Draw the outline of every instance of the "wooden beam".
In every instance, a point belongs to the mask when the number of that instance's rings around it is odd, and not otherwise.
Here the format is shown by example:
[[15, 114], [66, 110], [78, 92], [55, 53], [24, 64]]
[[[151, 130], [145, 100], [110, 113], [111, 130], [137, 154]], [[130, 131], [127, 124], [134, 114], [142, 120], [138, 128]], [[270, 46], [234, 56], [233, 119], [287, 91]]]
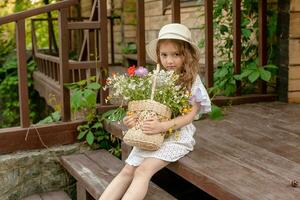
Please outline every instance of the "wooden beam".
[[16, 32], [17, 53], [18, 65], [18, 78], [19, 82], [18, 86], [19, 90], [20, 115], [21, 121], [21, 127], [25, 128], [30, 126], [29, 117], [29, 110], [28, 89], [27, 73], [26, 52], [26, 46], [25, 23], [25, 19], [17, 21], [16, 27], [17, 25]]
[[[45, 148], [42, 142], [48, 147], [56, 145], [69, 144], [76, 142], [77, 134], [77, 129], [76, 131], [77, 126], [81, 124], [84, 121], [77, 121], [73, 122], [58, 123], [43, 125], [27, 128], [21, 128], [17, 127], [0, 129], [0, 154], [8, 153], [16, 151], [34, 149]], [[27, 141], [25, 138], [28, 132]]]
[[63, 1], [51, 4], [37, 8], [35, 8], [24, 11], [9, 15], [0, 18], [0, 25], [16, 21], [38, 15], [44, 13], [49, 12], [63, 8], [67, 8], [73, 5], [78, 4], [78, 0], [65, 0]]
[[100, 23], [98, 22], [69, 22], [68, 24], [68, 28], [69, 30], [78, 29], [100, 29]]
[[208, 88], [213, 87], [213, 75], [214, 71], [213, 58], [213, 14], [213, 1], [209, 0], [205, 0], [205, 66], [207, 70], [206, 73], [206, 85]]
[[138, 56], [137, 61], [137, 65], [140, 66], [145, 66], [146, 62], [145, 45], [145, 17], [144, 4], [144, 0], [138, 0], [136, 4], [137, 16], [137, 54]]
[[180, 5], [180, 0], [172, 0], [172, 8], [171, 6], [172, 12], [172, 23], [180, 23], [181, 21]]
[[[257, 2], [259, 3], [258, 7], [259, 25], [259, 50], [258, 48], [259, 54], [259, 65], [262, 66], [266, 65], [267, 63], [267, 20], [267, 0], [261, 0]], [[260, 91], [262, 94], [266, 94], [267, 92], [267, 85], [265, 81], [261, 80], [260, 81], [259, 83]]]
[[[240, 74], [241, 72], [241, 24], [241, 0], [233, 0], [233, 55], [234, 69], [234, 73], [236, 74]], [[241, 81], [236, 80], [236, 95], [239, 96], [241, 95]]]
[[277, 94], [253, 94], [249, 95], [245, 95], [232, 97], [219, 96], [215, 97], [212, 101], [213, 103], [219, 106], [223, 106], [234, 105], [250, 103], [263, 102], [265, 102], [276, 101], [278, 98]]
[[[100, 40], [99, 41], [99, 45], [100, 49], [98, 50], [100, 58], [100, 70], [99, 68], [101, 75], [101, 85], [105, 86], [108, 73], [108, 36], [107, 17], [107, 1], [101, 0], [99, 0], [98, 11], [101, 29], [99, 35]], [[105, 90], [105, 91], [101, 89], [100, 96], [100, 102], [101, 106], [106, 104], [105, 99], [107, 98], [108, 94], [108, 90]]]
[[69, 58], [68, 52], [69, 50], [69, 35], [67, 27], [68, 20], [67, 22], [68, 9], [65, 8], [60, 10], [59, 15], [59, 37], [60, 43], [59, 41], [60, 47], [59, 52], [60, 74], [60, 90], [62, 98], [61, 107], [62, 117], [62, 121], [64, 122], [69, 121], [71, 116], [70, 107], [70, 93], [68, 89], [63, 85], [66, 83], [70, 83], [69, 79], [70, 79], [68, 62]]

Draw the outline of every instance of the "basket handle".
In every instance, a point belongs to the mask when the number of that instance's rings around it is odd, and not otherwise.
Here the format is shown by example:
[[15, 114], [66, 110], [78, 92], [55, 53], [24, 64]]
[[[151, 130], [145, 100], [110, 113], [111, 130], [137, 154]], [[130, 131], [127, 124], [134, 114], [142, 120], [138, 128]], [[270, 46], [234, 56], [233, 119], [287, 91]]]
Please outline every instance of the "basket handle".
[[158, 64], [157, 64], [155, 73], [153, 75], [153, 80], [151, 92], [151, 96], [150, 99], [153, 100], [154, 98], [154, 94], [156, 86], [157, 74], [158, 74], [160, 69], [160, 65]]

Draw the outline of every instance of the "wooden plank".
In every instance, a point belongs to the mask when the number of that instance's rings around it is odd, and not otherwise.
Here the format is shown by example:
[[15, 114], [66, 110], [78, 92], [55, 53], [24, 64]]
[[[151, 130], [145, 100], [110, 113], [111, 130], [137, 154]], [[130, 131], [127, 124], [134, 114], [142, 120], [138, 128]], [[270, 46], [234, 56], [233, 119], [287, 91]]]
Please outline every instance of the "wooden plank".
[[288, 92], [288, 102], [291, 103], [300, 103], [300, 92]]
[[299, 27], [300, 21], [300, 11], [296, 13], [290, 13], [290, 24], [289, 37], [293, 39], [300, 38], [300, 31]]
[[180, 0], [172, 0], [171, 6], [172, 18], [172, 23], [180, 23], [181, 19], [180, 6]]
[[288, 91], [300, 91], [300, 79], [296, 79], [292, 80], [289, 80], [288, 83]]
[[18, 79], [19, 83], [18, 85], [19, 97], [20, 111], [21, 127], [25, 128], [30, 126], [29, 117], [29, 107], [28, 88], [27, 73], [26, 52], [26, 43], [25, 38], [26, 40], [25, 29], [25, 20], [19, 20], [21, 21], [17, 21], [16, 28], [17, 26], [16, 33], [17, 56], [18, 66]]
[[290, 3], [290, 11], [300, 11], [300, 4], [299, 0], [291, 0]]
[[80, 29], [78, 30], [87, 29], [100, 29], [100, 25], [99, 22], [69, 22], [68, 24], [68, 28], [69, 30]]
[[[207, 119], [194, 122], [197, 128], [195, 136], [197, 142], [194, 150], [186, 156], [182, 158], [177, 162], [170, 164], [168, 168], [211, 195], [218, 199], [293, 199], [297, 199], [300, 194], [300, 190], [291, 186], [291, 180], [298, 180], [300, 172], [300, 105], [296, 104], [288, 104], [280, 102], [269, 103], [249, 104], [230, 107], [226, 108], [225, 119], [220, 121], [214, 121]], [[121, 133], [124, 128], [122, 124], [115, 123], [109, 125], [112, 126], [109, 130], [121, 137]]]
[[[94, 151], [86, 153], [87, 158], [88, 157], [95, 162], [105, 171], [115, 176], [117, 175], [124, 165], [120, 160], [113, 156], [111, 154], [104, 150], [99, 150], [101, 151]], [[155, 183], [150, 182], [150, 183], [147, 195], [146, 195], [145, 199], [149, 200], [153, 199], [154, 200], [158, 199], [162, 200], [173, 199], [175, 198], [169, 194], [154, 184]]]
[[298, 79], [300, 79], [300, 65], [296, 66], [290, 66], [289, 69], [289, 80]]
[[42, 199], [43, 200], [71, 200], [71, 199], [65, 192], [61, 191], [54, 191], [52, 192], [47, 192], [40, 194]]
[[[262, 66], [266, 65], [267, 63], [267, 20], [267, 1], [260, 1], [258, 2], [259, 22], [259, 45], [258, 49], [259, 53], [259, 65]], [[267, 85], [265, 81], [261, 80], [259, 80], [259, 83], [260, 93], [265, 94], [267, 93]]]
[[78, 4], [78, 0], [69, 0], [67, 1], [63, 1], [51, 4], [44, 6], [38, 7], [40, 8], [35, 8], [9, 15], [0, 18], [0, 25], [15, 21], [21, 20], [27, 18], [38, 15], [44, 13], [50, 12], [51, 11], [69, 7], [73, 5]]
[[[241, 0], [233, 0], [232, 7], [233, 5], [233, 54], [234, 72], [236, 74], [240, 74], [241, 72]], [[236, 96], [240, 96], [241, 94], [241, 81], [236, 80]]]
[[[29, 128], [29, 130], [26, 128], [21, 128], [17, 127], [13, 128], [8, 128], [0, 129], [0, 154], [8, 153], [21, 150], [28, 150], [32, 149], [45, 148], [41, 142], [40, 137], [48, 147], [56, 145], [71, 144], [77, 141], [77, 134], [76, 127], [82, 123], [82, 121], [75, 121], [77, 122], [59, 123], [38, 126]], [[28, 136], [26, 141], [25, 138], [28, 131]], [[11, 141], [13, 137], [13, 142]]]
[[289, 64], [292, 65], [300, 65], [300, 58], [299, 54], [300, 50], [300, 39], [290, 39], [289, 42]]
[[144, 0], [140, 0], [136, 2], [137, 17], [136, 15], [137, 21], [137, 43], [137, 57], [138, 55], [137, 64], [139, 66], [145, 66], [146, 62], [145, 63], [146, 59], [145, 42], [145, 5]]
[[101, 194], [114, 177], [110, 174], [106, 172], [101, 168], [93, 161], [89, 159], [86, 155], [82, 154], [75, 154], [77, 155], [63, 156], [61, 158], [61, 162], [65, 169], [78, 181], [83, 185], [84, 185], [86, 189], [95, 199], [99, 198]]
[[205, 66], [207, 70], [205, 80], [206, 78], [206, 86], [209, 88], [213, 86], [213, 75], [214, 71], [213, 60], [213, 53], [214, 55], [213, 48], [213, 3], [212, 1], [205, 1]]
[[62, 121], [65, 122], [71, 120], [70, 99], [70, 91], [66, 88], [64, 84], [70, 82], [69, 78], [70, 78], [68, 63], [69, 58], [69, 33], [67, 27], [67, 23], [68, 23], [67, 19], [68, 15], [68, 9], [64, 8], [59, 11], [59, 16], [58, 20], [59, 26], [59, 42], [60, 46], [59, 55], [60, 77], [60, 82], [61, 104], [61, 109]]
[[[113, 177], [117, 175], [124, 165], [121, 160], [118, 159], [109, 153], [105, 150], [100, 150], [98, 151], [93, 151], [82, 154], [73, 155], [69, 156], [64, 156], [60, 159], [63, 165], [69, 172], [73, 176], [81, 183], [81, 189], [83, 185], [86, 189], [95, 199], [98, 198], [103, 191], [113, 178]], [[175, 199], [171, 195], [164, 191], [154, 184], [150, 183], [148, 192], [145, 199], [149, 200], [162, 199], [160, 200]], [[84, 195], [81, 190], [80, 196]], [[94, 178], [94, 181], [89, 180]]]

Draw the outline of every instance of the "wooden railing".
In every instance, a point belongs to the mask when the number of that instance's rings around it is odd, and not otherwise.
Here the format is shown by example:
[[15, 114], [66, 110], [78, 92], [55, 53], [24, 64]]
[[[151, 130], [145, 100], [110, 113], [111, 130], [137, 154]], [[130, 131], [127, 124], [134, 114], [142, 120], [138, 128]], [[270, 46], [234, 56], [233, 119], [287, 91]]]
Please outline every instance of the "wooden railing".
[[[214, 46], [213, 15], [213, 0], [204, 0], [205, 14], [205, 51], [206, 87], [209, 88], [214, 86], [213, 76], [214, 72]], [[267, 87], [265, 81], [260, 81], [260, 94], [246, 95], [241, 95], [242, 86], [240, 81], [237, 81], [236, 86], [236, 95], [233, 97], [226, 97], [220, 96], [215, 98], [214, 102], [219, 105], [223, 105], [229, 103], [236, 104], [263, 101], [272, 101], [277, 99], [277, 95], [273, 94], [267, 94]], [[241, 0], [233, 0], [233, 30], [234, 34], [233, 38], [233, 52], [234, 74], [240, 74], [241, 72]], [[259, 14], [259, 63], [260, 66], [267, 64], [267, 41], [266, 36], [267, 26], [266, 22], [267, 16], [266, 10], [267, 6], [267, 1], [263, 0], [258, 2]], [[137, 59], [138, 66], [145, 64], [145, 50], [144, 37], [145, 33], [144, 14], [144, 0], [142, 0], [137, 2], [137, 50], [138, 54]], [[172, 22], [176, 23], [180, 23], [180, 0], [172, 0], [171, 4]]]
[[[18, 69], [19, 91], [20, 111], [21, 127], [25, 128], [30, 126], [29, 113], [28, 87], [27, 80], [26, 49], [26, 45], [25, 38], [26, 40], [25, 29], [25, 20], [29, 18], [40, 14], [58, 10], [59, 14], [59, 21], [60, 47], [68, 47], [67, 25], [67, 17], [68, 7], [69, 7], [78, 3], [78, 0], [67, 0], [42, 7], [21, 12], [3, 17], [0, 18], [0, 25], [12, 22], [16, 22], [16, 35], [17, 51]], [[68, 70], [68, 56], [66, 48], [60, 48], [59, 59], [60, 69], [60, 83], [67, 83], [69, 77]], [[62, 97], [63, 101], [62, 106], [62, 115], [63, 121], [68, 121], [70, 118], [70, 109], [69, 92], [65, 87], [61, 86]]]
[[[91, 19], [98, 21], [78, 22], [68, 22], [68, 8], [73, 5], [77, 4], [79, 0], [64, 0], [64, 1], [0, 18], [0, 25], [12, 22], [16, 23], [18, 69], [21, 124], [21, 129], [16, 130], [0, 131], [0, 143], [6, 144], [9, 139], [8, 133], [18, 135], [18, 139], [21, 143], [27, 130], [26, 128], [30, 127], [28, 99], [27, 72], [26, 66], [25, 27], [25, 20], [31, 17], [41, 14], [57, 10], [59, 14], [58, 22], [59, 32], [59, 52], [57, 56], [51, 55], [47, 55], [37, 48], [35, 35], [32, 36], [34, 56], [38, 64], [38, 71], [42, 73], [53, 87], [56, 87], [61, 96], [61, 100], [62, 121], [66, 122], [70, 120], [70, 95], [68, 90], [63, 84], [83, 79], [87, 77], [87, 70], [94, 74], [96, 70], [104, 71], [108, 71], [107, 8], [106, 1], [102, 0], [96, 0], [93, 9], [98, 13], [97, 16], [91, 14]], [[213, 79], [214, 66], [213, 65], [213, 14], [213, 1], [205, 0], [205, 58], [206, 78], [206, 86], [211, 88], [214, 84]], [[137, 64], [143, 66], [146, 64], [145, 46], [145, 19], [144, 0], [136, 1], [137, 19]], [[241, 4], [240, 0], [233, 0], [234, 24], [234, 71], [237, 75], [241, 70], [241, 55], [240, 51], [241, 47], [240, 12]], [[260, 65], [266, 64], [266, 1], [259, 1], [259, 59]], [[72, 37], [70, 35], [71, 30], [80, 30], [87, 33], [93, 31], [94, 38], [89, 40], [90, 34], [83, 34], [87, 39], [82, 40], [87, 50], [82, 49], [79, 54], [79, 60], [69, 60], [69, 49]], [[276, 96], [266, 94], [266, 86], [265, 82], [260, 82], [261, 94], [241, 96], [241, 90], [240, 83], [237, 83], [237, 88], [236, 96], [229, 99], [233, 103], [241, 103], [271, 100], [275, 100]], [[172, 22], [180, 23], [180, 0], [172, 0], [171, 8], [172, 12]], [[33, 148], [34, 145], [26, 145], [22, 148], [17, 144], [13, 147], [9, 147], [3, 152], [15, 149]], [[223, 104], [228, 101], [227, 97], [220, 97], [213, 100], [218, 104]], [[100, 99], [100, 104], [105, 105], [105, 99], [108, 94], [101, 90]], [[100, 73], [102, 85], [105, 85], [106, 73]], [[69, 142], [76, 138], [69, 137]], [[45, 134], [47, 134], [47, 128], [44, 128]], [[96, 44], [91, 47], [91, 43]], [[60, 143], [65, 143], [66, 139]], [[63, 126], [57, 129], [63, 129]], [[92, 60], [89, 56], [93, 56]]]

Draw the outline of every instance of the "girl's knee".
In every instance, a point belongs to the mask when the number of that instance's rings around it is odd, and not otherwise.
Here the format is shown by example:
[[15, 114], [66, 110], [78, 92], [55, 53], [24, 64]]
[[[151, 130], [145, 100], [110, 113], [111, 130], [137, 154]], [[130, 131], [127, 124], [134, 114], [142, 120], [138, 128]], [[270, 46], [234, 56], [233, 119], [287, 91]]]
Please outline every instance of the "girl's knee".
[[151, 178], [153, 174], [153, 169], [152, 171], [151, 167], [146, 166], [142, 164], [143, 165], [138, 166], [135, 171], [134, 173], [134, 177], [147, 177]]
[[133, 177], [135, 170], [136, 167], [134, 167], [130, 165], [126, 164], [120, 172], [119, 174], [122, 176], [127, 177]]

